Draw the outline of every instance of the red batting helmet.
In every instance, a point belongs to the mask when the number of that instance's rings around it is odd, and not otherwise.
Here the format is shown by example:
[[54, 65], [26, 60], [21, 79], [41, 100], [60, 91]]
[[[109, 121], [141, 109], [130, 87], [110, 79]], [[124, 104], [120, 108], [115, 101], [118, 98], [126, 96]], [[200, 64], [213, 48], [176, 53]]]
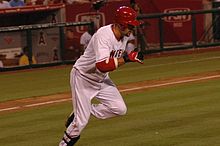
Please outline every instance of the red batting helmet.
[[115, 22], [122, 25], [126, 27], [129, 25], [136, 26], [140, 25], [140, 23], [137, 19], [136, 21], [137, 13], [131, 8], [126, 6], [122, 6], [118, 8], [116, 12], [115, 18]]

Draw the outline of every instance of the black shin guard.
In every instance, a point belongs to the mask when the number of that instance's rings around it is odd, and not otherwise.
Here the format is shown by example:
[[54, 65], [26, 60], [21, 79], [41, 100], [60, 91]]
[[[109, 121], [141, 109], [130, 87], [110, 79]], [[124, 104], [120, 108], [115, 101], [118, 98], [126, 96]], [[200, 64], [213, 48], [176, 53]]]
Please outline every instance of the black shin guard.
[[70, 125], [74, 118], [74, 113], [72, 113], [68, 118], [65, 124], [66, 129], [69, 125]]

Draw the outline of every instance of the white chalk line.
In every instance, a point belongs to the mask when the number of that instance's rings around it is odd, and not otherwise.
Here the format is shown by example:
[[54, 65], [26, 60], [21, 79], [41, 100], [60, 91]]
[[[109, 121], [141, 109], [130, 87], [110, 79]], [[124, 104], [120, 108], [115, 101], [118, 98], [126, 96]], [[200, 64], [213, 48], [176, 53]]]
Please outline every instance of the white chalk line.
[[63, 102], [68, 101], [71, 99], [62, 99], [58, 100], [50, 101], [38, 103], [26, 105], [22, 106], [24, 107], [33, 107], [37, 106], [50, 104]]
[[220, 77], [220, 75], [212, 75], [214, 76], [199, 77], [201, 78], [188, 79], [179, 81], [175, 81], [171, 82], [163, 83], [153, 85], [149, 85], [145, 86], [137, 87], [126, 89], [120, 90], [120, 92], [126, 92], [131, 91], [144, 89], [158, 87], [166, 86], [171, 85], [185, 83], [193, 82], [198, 81], [205, 80], [209, 79], [218, 78]]
[[59, 103], [71, 100], [72, 99], [58, 99], [60, 100], [55, 100], [44, 102], [37, 103], [24, 105], [22, 106], [17, 106], [6, 108], [0, 109], [0, 112], [6, 111], [17, 110], [23, 108], [34, 107], [39, 106], [52, 104], [57, 103]]
[[[205, 80], [209, 79], [220, 78], [220, 75], [211, 75], [213, 76], [199, 77], [201, 78], [187, 79], [179, 81], [175, 81], [171, 82], [163, 83], [151, 85], [149, 85], [138, 87], [131, 88], [119, 90], [121, 92], [125, 92], [138, 90], [152, 88], [156, 87], [160, 87], [170, 85], [186, 83], [192, 82]], [[24, 108], [34, 107], [38, 106], [47, 105], [51, 104], [64, 102], [69, 101], [72, 99], [70, 98], [68, 99], [63, 99], [55, 100], [44, 102], [37, 103], [24, 105], [22, 106], [17, 106], [6, 108], [0, 109], [0, 112], [7, 111], [16, 110]]]
[[18, 106], [14, 106], [16, 107], [5, 108], [0, 110], [0, 112], [4, 111], [8, 111], [18, 109], [22, 107]]
[[150, 65], [145, 65], [133, 67], [127, 68], [125, 68], [117, 70], [118, 72], [125, 71], [136, 70], [138, 69], [151, 68], [163, 66], [174, 65], [179, 64], [190, 63], [197, 62], [208, 61], [218, 59], [220, 59], [220, 56], [215, 56], [213, 57], [209, 57], [201, 59], [191, 59], [183, 61], [178, 61], [169, 63], [165, 63]]

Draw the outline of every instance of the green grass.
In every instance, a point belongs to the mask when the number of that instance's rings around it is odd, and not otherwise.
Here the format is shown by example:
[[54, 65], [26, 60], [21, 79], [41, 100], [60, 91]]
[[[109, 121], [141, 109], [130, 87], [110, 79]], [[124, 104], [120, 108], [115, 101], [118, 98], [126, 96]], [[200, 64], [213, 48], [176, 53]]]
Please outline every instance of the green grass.
[[[220, 69], [220, 52], [211, 52], [198, 54], [175, 56], [150, 59], [146, 59], [144, 66], [137, 63], [131, 63], [123, 66], [110, 74], [112, 78], [117, 85], [129, 83], [146, 80], [160, 79], [164, 78], [173, 77], [183, 76], [192, 74], [197, 73], [213, 71]], [[54, 94], [69, 91], [69, 73], [71, 69], [71, 66], [67, 66], [62, 68], [53, 68], [38, 70], [23, 72], [25, 71], [19, 71], [16, 73], [0, 73], [0, 89], [1, 93], [0, 98], [0, 102], [4, 101], [17, 99], [30, 97]]]
[[70, 112], [71, 108], [70, 104], [63, 104], [65, 105], [61, 104], [60, 105], [49, 107], [37, 108], [20, 112], [18, 112], [7, 114], [1, 115], [0, 120], [0, 125], [1, 129], [0, 134], [0, 145], [17, 146], [32, 146], [37, 145], [44, 146], [55, 145], [56, 141], [54, 141], [54, 138], [58, 140], [61, 136], [62, 130], [61, 131], [64, 122], [63, 119], [65, 119], [64, 115], [66, 115], [67, 110], [66, 106]]
[[71, 69], [71, 66], [68, 66], [64, 68], [54, 68], [38, 70], [23, 72], [25, 71], [19, 71], [16, 73], [6, 73], [0, 74], [0, 89], [1, 93], [0, 97], [0, 101], [12, 100], [22, 98], [24, 98], [36, 96], [46, 95], [64, 92], [69, 91], [69, 73]]
[[[119, 117], [105, 120], [100, 120], [92, 117], [87, 126], [82, 133], [82, 136], [77, 146], [219, 146], [220, 144], [220, 97], [219, 87], [220, 81], [219, 79], [217, 80], [204, 81], [196, 83], [190, 83], [166, 87], [151, 89], [142, 92], [127, 94], [123, 95], [128, 108], [128, 112], [126, 116]], [[64, 127], [64, 122], [72, 107], [70, 102], [35, 108], [13, 113], [1, 114], [0, 119], [0, 145], [9, 146], [53, 146], [57, 145], [63, 133]]]
[[[193, 83], [182, 84], [152, 89], [147, 89], [146, 91], [135, 93], [123, 94], [126, 103], [128, 107], [128, 112], [126, 116], [119, 117], [105, 120], [101, 120], [91, 117], [89, 123], [82, 133], [82, 136], [77, 146], [219, 146], [220, 144], [220, 87], [220, 79], [204, 81]], [[57, 146], [63, 134], [64, 129], [64, 122], [72, 108], [71, 102], [66, 102], [48, 106], [38, 107], [15, 112], [1, 113], [0, 118], [0, 146]], [[146, 59], [144, 65], [134, 64], [136, 63], [126, 65], [111, 73], [111, 77], [117, 85], [146, 80], [159, 79], [189, 75], [199, 73], [219, 70], [220, 66], [220, 52], [212, 52], [207, 53], [167, 57], [160, 58]], [[25, 98], [35, 96], [45, 95], [69, 91], [69, 73], [72, 66], [67, 66], [63, 68], [55, 68], [13, 73], [0, 73], [0, 101], [12, 100], [20, 98]]]
[[212, 71], [219, 70], [220, 68], [220, 56], [219, 58], [220, 52], [210, 52], [212, 53], [207, 53], [188, 55], [175, 56], [158, 58], [148, 59], [145, 60], [145, 64], [144, 65], [136, 64], [132, 64], [131, 63], [129, 67], [125, 66], [123, 66], [118, 70], [117, 70], [111, 74], [113, 79], [115, 79], [115, 84], [120, 84], [121, 82], [126, 83], [127, 83], [146, 80], [152, 80], [165, 78], [170, 77], [176, 77], [185, 75], [189, 75], [197, 73]]

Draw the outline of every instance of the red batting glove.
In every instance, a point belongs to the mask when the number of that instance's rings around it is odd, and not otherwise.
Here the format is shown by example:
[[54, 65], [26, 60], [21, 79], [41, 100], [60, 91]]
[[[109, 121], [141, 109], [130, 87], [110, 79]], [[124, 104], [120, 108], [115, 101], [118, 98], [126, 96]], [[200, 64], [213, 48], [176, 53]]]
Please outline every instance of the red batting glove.
[[128, 53], [128, 59], [133, 62], [137, 62], [143, 64], [144, 63], [143, 60], [141, 60], [138, 58], [139, 52], [131, 51], [129, 55]]

